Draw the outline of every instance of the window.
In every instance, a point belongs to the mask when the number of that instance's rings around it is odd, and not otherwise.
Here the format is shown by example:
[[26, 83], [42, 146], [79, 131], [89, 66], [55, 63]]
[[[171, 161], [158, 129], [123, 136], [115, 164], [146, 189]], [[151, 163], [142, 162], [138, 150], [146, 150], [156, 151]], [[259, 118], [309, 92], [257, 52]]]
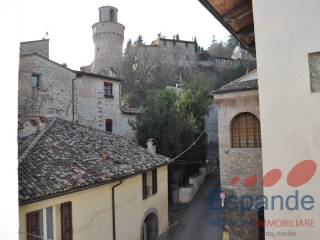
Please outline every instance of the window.
[[234, 148], [257, 148], [261, 147], [260, 124], [259, 119], [258, 121], [257, 117], [250, 113], [242, 113], [238, 115], [232, 120], [231, 127], [231, 147]]
[[151, 196], [156, 194], [157, 192], [157, 169], [154, 169], [154, 170], [146, 172], [142, 174], [142, 189], [143, 199], [146, 199]]
[[176, 45], [176, 41], [174, 39], [173, 44], [174, 48]]
[[188, 53], [186, 56], [186, 60], [189, 61], [189, 58], [190, 60]]
[[110, 9], [110, 22], [115, 22], [115, 14], [114, 9]]
[[38, 240], [39, 238], [43, 238], [49, 240], [53, 240], [54, 238], [54, 216], [53, 207], [49, 207], [44, 209], [43, 209], [29, 213], [27, 213], [27, 240]]
[[313, 53], [309, 54], [309, 64], [310, 78], [311, 88], [311, 92], [320, 92], [320, 52], [315, 52], [317, 53]]
[[62, 204], [61, 205], [60, 209], [61, 213], [61, 232], [62, 240], [72, 240], [72, 204], [71, 202], [67, 202]]
[[39, 88], [40, 84], [39, 77], [40, 76], [36, 74], [32, 74], [32, 87], [33, 89], [38, 88]]
[[105, 82], [104, 85], [104, 96], [107, 98], [113, 98], [113, 92], [112, 94], [113, 88], [113, 84], [108, 82]]
[[165, 40], [163, 40], [163, 46], [166, 46], [167, 45], [167, 41]]
[[187, 42], [185, 42], [185, 48], [188, 48], [189, 46]]
[[112, 132], [112, 119], [106, 119], [106, 131], [113, 133]]

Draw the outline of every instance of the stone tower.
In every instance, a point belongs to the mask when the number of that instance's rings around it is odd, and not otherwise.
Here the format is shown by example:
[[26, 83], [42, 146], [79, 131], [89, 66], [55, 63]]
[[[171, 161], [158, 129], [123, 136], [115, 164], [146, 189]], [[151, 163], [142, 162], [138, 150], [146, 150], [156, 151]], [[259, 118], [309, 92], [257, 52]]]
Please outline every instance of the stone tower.
[[98, 74], [106, 75], [110, 76], [118, 74], [121, 62], [122, 55], [122, 51], [124, 36], [124, 31], [125, 27], [117, 21], [118, 17], [117, 15], [118, 9], [114, 7], [108, 6], [104, 6], [99, 8], [99, 22], [95, 23], [92, 27], [93, 31], [94, 51], [94, 59], [92, 65], [92, 72]]

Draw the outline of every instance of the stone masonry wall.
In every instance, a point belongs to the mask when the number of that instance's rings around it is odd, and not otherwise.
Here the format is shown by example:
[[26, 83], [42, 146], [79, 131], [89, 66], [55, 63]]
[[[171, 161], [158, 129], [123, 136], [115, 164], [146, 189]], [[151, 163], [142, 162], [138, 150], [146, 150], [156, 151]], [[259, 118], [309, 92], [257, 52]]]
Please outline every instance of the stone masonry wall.
[[[72, 121], [72, 80], [77, 76], [73, 71], [61, 65], [37, 55], [29, 55], [20, 57], [19, 80], [19, 92], [18, 111], [20, 120], [28, 119], [36, 114], [45, 117], [57, 117]], [[110, 81], [113, 85], [113, 98], [104, 98], [104, 80], [101, 78], [83, 75], [82, 77], [75, 80], [75, 120], [84, 125], [105, 131], [106, 130], [105, 119], [113, 119], [113, 133], [133, 139], [135, 135], [128, 123], [129, 120], [135, 121], [135, 115], [122, 113], [120, 107], [120, 83], [116, 81]], [[32, 74], [39, 74], [40, 84], [39, 88], [32, 89]]]
[[20, 56], [22, 55], [26, 55], [36, 53], [47, 58], [49, 58], [49, 39], [45, 39], [43, 40], [34, 41], [24, 42], [20, 43]]
[[[40, 56], [36, 55], [20, 56], [19, 77], [19, 95], [18, 108], [19, 118], [22, 119], [32, 117], [32, 115], [40, 115], [46, 117], [51, 117], [56, 116], [68, 120], [72, 120], [72, 86], [71, 79], [75, 77], [75, 73], [64, 67]], [[33, 90], [32, 85], [32, 74], [37, 74], [39, 76], [40, 87]]]
[[[104, 131], [106, 130], [105, 119], [112, 119], [113, 125], [113, 133], [124, 136], [130, 138], [134, 138], [134, 131], [130, 127], [127, 120], [135, 120], [135, 115], [123, 114], [120, 109], [120, 83], [115, 81], [109, 81], [88, 76], [85, 76], [80, 79], [76, 80], [75, 85], [75, 109], [76, 121], [82, 124]], [[113, 98], [106, 98], [104, 95], [104, 82], [109, 82], [113, 84]]]
[[[263, 194], [261, 180], [262, 182], [262, 161], [261, 148], [231, 148], [230, 137], [230, 128], [232, 119], [239, 113], [248, 112], [253, 113], [259, 120], [259, 100], [257, 90], [247, 91], [214, 95], [215, 102], [218, 106], [219, 143], [220, 161], [220, 169], [221, 187], [226, 193], [226, 201], [228, 202], [228, 196], [232, 195], [238, 197], [249, 195], [255, 198], [255, 197]], [[226, 205], [224, 215], [227, 226], [230, 221], [238, 224], [230, 226], [230, 232], [233, 239], [237, 239], [256, 240], [258, 239], [258, 229], [254, 222], [258, 220], [258, 215], [257, 211], [251, 209], [242, 213], [240, 209], [229, 211], [227, 203]], [[255, 186], [248, 188], [243, 186], [243, 183], [246, 178], [255, 174], [258, 178], [257, 184]], [[233, 176], [239, 176], [241, 180], [236, 186], [230, 186], [230, 182]], [[251, 224], [247, 225], [245, 224], [249, 221]]]

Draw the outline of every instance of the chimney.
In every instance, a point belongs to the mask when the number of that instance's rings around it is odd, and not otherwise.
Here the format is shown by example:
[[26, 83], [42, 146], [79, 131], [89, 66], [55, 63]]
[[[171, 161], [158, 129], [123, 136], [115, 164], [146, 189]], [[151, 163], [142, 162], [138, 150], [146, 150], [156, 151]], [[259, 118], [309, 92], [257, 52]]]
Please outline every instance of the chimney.
[[103, 148], [101, 155], [101, 160], [105, 162], [106, 161], [108, 160], [108, 155], [106, 150], [104, 149]]
[[148, 139], [147, 143], [145, 144], [147, 144], [147, 148], [148, 152], [152, 154], [156, 154], [156, 143], [154, 139]]

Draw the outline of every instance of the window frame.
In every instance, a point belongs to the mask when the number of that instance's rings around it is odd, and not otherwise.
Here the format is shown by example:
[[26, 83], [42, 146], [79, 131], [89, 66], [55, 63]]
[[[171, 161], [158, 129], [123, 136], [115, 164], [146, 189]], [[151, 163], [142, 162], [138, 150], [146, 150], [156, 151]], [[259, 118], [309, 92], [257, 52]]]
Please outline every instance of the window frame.
[[[37, 237], [33, 237], [30, 232], [29, 217], [36, 214], [38, 219], [38, 233], [34, 236], [42, 237], [45, 239], [52, 239], [52, 240], [56, 239], [56, 220], [55, 209], [54, 205], [49, 207], [43, 208], [38, 210], [26, 213], [26, 227], [27, 239], [38, 239]], [[52, 227], [51, 231], [52, 235], [52, 238], [48, 238], [48, 222], [47, 213], [48, 209], [51, 209], [52, 213], [51, 219]]]
[[153, 169], [142, 173], [142, 196], [143, 200], [147, 199], [157, 194], [158, 190], [158, 184], [157, 173], [157, 169]]
[[[40, 74], [32, 73], [31, 78], [32, 89], [39, 89], [40, 87]], [[35, 87], [34, 85], [34, 79], [33, 81], [34, 77], [38, 78], [37, 79], [37, 83]]]
[[107, 98], [114, 98], [113, 93], [113, 83], [108, 82], [104, 82], [104, 97]]
[[[60, 215], [61, 221], [60, 219], [61, 224], [60, 228], [61, 232], [61, 240], [71, 240], [73, 239], [73, 218], [72, 203], [70, 200], [69, 202], [65, 202], [60, 204]], [[65, 217], [63, 212], [65, 208], [68, 208], [69, 206], [70, 210], [70, 216], [69, 216], [71, 220], [70, 219], [71, 224], [69, 225], [71, 225], [69, 231], [70, 229], [71, 234], [69, 239], [67, 237], [65, 234], [66, 227], [63, 222], [64, 220], [63, 218]]]
[[[314, 77], [313, 74], [313, 63], [319, 61], [320, 61], [320, 51], [316, 51], [318, 52], [314, 52], [308, 53], [308, 59], [309, 71], [310, 85], [310, 89], [311, 93], [320, 93], [320, 76]], [[314, 70], [317, 71], [317, 69]], [[320, 66], [319, 67], [320, 69]]]
[[[105, 127], [106, 131], [112, 133], [113, 131], [113, 120], [111, 119], [105, 119]], [[112, 124], [107, 124], [110, 123]], [[108, 125], [108, 129], [107, 127]]]
[[115, 22], [115, 10], [114, 9], [110, 9], [109, 12], [109, 18], [110, 22]]
[[[249, 112], [243, 112], [234, 116], [230, 124], [230, 148], [261, 148], [261, 127], [259, 118], [255, 115]], [[242, 123], [245, 127], [241, 126]]]

